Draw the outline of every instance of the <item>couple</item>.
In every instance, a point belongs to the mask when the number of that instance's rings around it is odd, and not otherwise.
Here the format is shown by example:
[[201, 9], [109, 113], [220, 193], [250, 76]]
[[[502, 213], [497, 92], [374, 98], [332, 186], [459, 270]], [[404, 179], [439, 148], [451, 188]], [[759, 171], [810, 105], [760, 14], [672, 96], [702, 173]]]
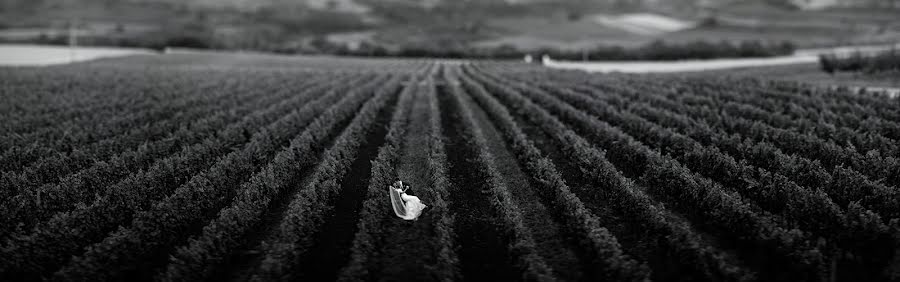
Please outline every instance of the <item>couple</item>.
[[392, 206], [394, 211], [397, 216], [405, 220], [415, 220], [420, 216], [423, 209], [427, 207], [426, 205], [422, 204], [418, 197], [407, 195], [405, 192], [409, 189], [409, 185], [405, 185], [400, 181], [396, 181], [389, 187]]

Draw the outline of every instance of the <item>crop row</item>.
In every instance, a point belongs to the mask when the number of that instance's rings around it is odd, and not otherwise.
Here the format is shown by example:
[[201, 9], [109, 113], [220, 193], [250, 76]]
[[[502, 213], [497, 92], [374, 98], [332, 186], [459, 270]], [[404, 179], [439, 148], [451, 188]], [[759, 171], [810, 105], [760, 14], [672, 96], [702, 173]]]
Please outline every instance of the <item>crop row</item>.
[[536, 181], [553, 194], [556, 205], [566, 217], [568, 228], [580, 237], [592, 254], [590, 258], [591, 264], [595, 266], [596, 276], [617, 280], [645, 280], [649, 274], [645, 266], [638, 263], [623, 253], [619, 244], [616, 239], [607, 229], [600, 226], [597, 218], [589, 212], [562, 179], [550, 160], [541, 155], [540, 151], [528, 140], [522, 131], [516, 124], [510, 112], [496, 99], [492, 98], [485, 88], [464, 75], [460, 75], [461, 81], [473, 98], [483, 107], [495, 121], [520, 160], [525, 163], [526, 169], [534, 175]]
[[[799, 222], [799, 228], [811, 231], [828, 239], [831, 244], [837, 244], [844, 248], [854, 249], [858, 253], [872, 254], [872, 248], [890, 242], [888, 229], [877, 215], [864, 209], [854, 208], [847, 211], [853, 214], [846, 215], [821, 191], [810, 191], [781, 176], [738, 162], [714, 148], [704, 147], [693, 140], [667, 130], [631, 114], [619, 112], [614, 108], [574, 93], [567, 93], [556, 86], [554, 94], [574, 105], [584, 108], [601, 119], [609, 122], [638, 137], [656, 150], [667, 152], [679, 161], [696, 171], [721, 183], [727, 187], [736, 190], [754, 204], [770, 212], [783, 215], [790, 227]], [[546, 98], [553, 95], [542, 93]]]
[[[433, 80], [427, 72], [424, 77], [415, 77], [410, 82], [416, 84], [405, 89], [411, 94], [410, 106], [405, 105], [402, 95], [400, 105], [395, 111], [400, 112], [410, 108], [407, 116], [393, 118], [384, 143], [372, 165], [372, 175], [366, 194], [347, 264], [342, 267], [338, 275], [338, 280], [345, 281], [367, 280], [376, 277], [398, 275], [414, 279], [425, 279], [436, 276], [443, 281], [452, 281], [459, 277], [454, 246], [452, 223], [448, 213], [447, 190], [450, 184], [448, 179], [441, 130], [440, 110], [438, 106]], [[415, 229], [410, 229], [407, 223], [390, 219], [392, 214], [384, 212], [386, 187], [391, 186], [393, 179], [403, 179], [422, 198], [428, 201], [428, 216], [415, 222]], [[405, 248], [397, 248], [400, 243]], [[429, 265], [422, 267], [423, 262]]]
[[[60, 178], [60, 182], [46, 184], [41, 187], [21, 193], [10, 199], [9, 203], [1, 207], [4, 222], [20, 224], [26, 230], [36, 222], [44, 220], [55, 213], [67, 210], [77, 205], [90, 203], [95, 198], [102, 196], [102, 188], [115, 182], [133, 172], [148, 167], [159, 158], [164, 158], [178, 152], [182, 148], [210, 138], [216, 131], [226, 128], [240, 119], [241, 115], [246, 115], [259, 108], [264, 108], [280, 100], [297, 95], [293, 91], [301, 88], [290, 88], [275, 93], [255, 103], [247, 103], [239, 109], [221, 113], [202, 119], [181, 127], [162, 140], [146, 143], [140, 147], [115, 156], [109, 160], [96, 162], [91, 166], [71, 175]], [[334, 85], [320, 82], [311, 89], [312, 93], [323, 91]], [[311, 84], [305, 86], [310, 87], [315, 85]]]
[[[649, 148], [611, 125], [591, 117], [569, 106], [550, 100], [550, 96], [532, 96], [544, 107], [551, 109], [574, 126], [594, 131], [592, 141], [608, 150], [606, 154], [626, 176], [636, 178], [638, 184], [660, 200], [675, 207], [680, 213], [712, 225], [720, 232], [741, 242], [773, 251], [795, 266], [799, 273], [813, 271], [821, 257], [821, 252], [809, 243], [807, 236], [798, 230], [785, 229], [777, 225], [776, 219], [765, 213], [756, 212], [742, 196], [708, 179], [692, 172], [676, 161]], [[574, 132], [566, 130], [567, 126], [549, 115], [547, 111], [505, 86], [482, 80], [521, 114], [553, 133], [561, 144], [577, 150], [572, 156], [582, 158], [592, 155], [589, 143]], [[582, 166], [601, 163], [597, 160], [583, 161]]]
[[[521, 63], [299, 58], [284, 61], [250, 55], [227, 61], [212, 55], [179, 55], [103, 61], [88, 65], [0, 71], [9, 80], [0, 90], [0, 116], [10, 120], [0, 126], [0, 173], [0, 280], [111, 281], [137, 279], [163, 281], [382, 280], [461, 281], [794, 281], [895, 280], [900, 277], [900, 158], [900, 112], [888, 98], [751, 79], [596, 74], [554, 70]], [[387, 188], [400, 179], [428, 206], [415, 221], [400, 220], [390, 210]], [[196, 62], [216, 67], [198, 69]]]
[[[177, 130], [179, 126], [194, 120], [205, 118], [212, 113], [227, 111], [235, 111], [237, 106], [250, 103], [258, 99], [259, 95], [252, 95], [251, 87], [244, 85], [216, 95], [221, 95], [216, 102], [208, 101], [195, 105], [185, 104], [190, 110], [177, 110], [173, 112], [162, 112], [166, 117], [159, 121], [143, 126], [134, 127], [120, 134], [88, 144], [80, 144], [69, 139], [70, 146], [77, 148], [66, 152], [59, 152], [36, 160], [28, 164], [22, 164], [23, 168], [14, 172], [4, 172], [0, 180], [0, 190], [16, 190], [20, 192], [30, 190], [38, 186], [57, 179], [63, 178], [76, 171], [84, 168], [99, 160], [103, 161], [119, 153], [146, 143], [163, 139]], [[154, 120], [154, 117], [141, 117], [140, 120]], [[268, 89], [258, 89], [258, 91], [268, 91]], [[174, 101], [174, 105], [183, 104]], [[273, 94], [274, 98], [281, 98]]]
[[[579, 196], [594, 206], [610, 204], [621, 210], [636, 224], [652, 226], [654, 240], [667, 241], [660, 246], [682, 254], [681, 262], [688, 268], [694, 268], [695, 274], [708, 279], [718, 279], [737, 280], [746, 279], [747, 273], [723, 259], [724, 254], [701, 241], [700, 236], [675, 215], [659, 207], [643, 189], [624, 176], [606, 158], [605, 153], [589, 145], [587, 141], [570, 130], [565, 130], [566, 126], [542, 110], [536, 108], [518, 97], [518, 103], [523, 103], [513, 108], [521, 109], [525, 105], [527, 110], [517, 110], [520, 114], [530, 112], [523, 117], [538, 125], [561, 146], [561, 157], [571, 161], [589, 181], [588, 185], [597, 185], [594, 189], [609, 187], [610, 191], [580, 191]], [[486, 84], [493, 88], [495, 92], [509, 99], [519, 94], [486, 80]], [[600, 194], [615, 196], [614, 200], [601, 204], [594, 204], [601, 200]], [[683, 260], [688, 257], [692, 259]]]
[[[89, 247], [85, 253], [74, 258], [55, 275], [66, 280], [80, 280], [86, 277], [98, 277], [110, 279], [133, 272], [149, 271], [167, 259], [165, 254], [178, 242], [201, 227], [203, 222], [213, 216], [235, 196], [242, 183], [256, 172], [261, 164], [269, 162], [280, 149], [290, 141], [292, 137], [315, 124], [309, 124], [339, 98], [338, 109], [344, 112], [351, 111], [366, 100], [366, 92], [382, 80], [377, 80], [330, 90], [313, 103], [306, 103], [267, 126], [257, 125], [259, 132], [250, 136], [243, 134], [250, 143], [219, 158], [211, 167], [197, 172], [175, 189], [167, 197], [136, 213], [129, 227], [120, 229]], [[357, 86], [358, 94], [345, 96], [341, 89], [354, 89]]]
[[5, 85], [2, 94], [7, 103], [2, 104], [5, 123], [1, 126], [4, 137], [0, 144], [10, 145], [6, 142], [24, 141], [23, 137], [39, 132], [45, 135], [58, 136], [62, 133], [57, 130], [64, 125], [77, 125], [95, 129], [98, 124], [91, 124], [92, 121], [102, 121], [110, 115], [135, 106], [144, 107], [153, 105], [153, 101], [142, 98], [159, 97], [174, 97], [176, 89], [192, 89], [189, 85], [200, 87], [195, 89], [210, 89], [221, 76], [206, 76], [201, 79], [197, 75], [172, 74], [164, 72], [155, 72], [143, 73], [106, 71], [98, 72], [76, 72], [45, 69], [3, 73]]
[[[365, 145], [377, 148], [380, 144], [379, 140], [384, 138], [383, 132], [380, 138], [370, 133], [377, 129], [384, 131], [376, 123], [394, 108], [392, 104], [397, 102], [397, 90], [402, 77], [397, 76], [378, 90], [371, 102], [362, 107], [352, 121], [337, 138], [334, 145], [326, 151], [316, 166], [315, 170], [304, 180], [296, 193], [289, 195], [290, 201], [282, 212], [283, 216], [275, 225], [270, 227], [272, 232], [260, 246], [261, 263], [250, 279], [263, 281], [282, 280], [298, 274], [301, 278], [304, 273], [293, 273], [297, 268], [297, 261], [304, 260], [304, 256], [316, 255], [309, 243], [315, 239], [330, 236], [347, 236], [351, 239], [355, 231], [348, 234], [333, 234], [325, 233], [329, 222], [324, 218], [329, 212], [346, 214], [352, 219], [358, 215], [351, 214], [357, 209], [343, 210], [334, 207], [338, 196], [352, 192], [344, 189], [358, 189], [364, 192], [363, 187], [344, 187], [346, 183], [352, 181], [342, 180], [351, 170], [351, 166], [357, 163], [369, 163], [367, 159], [357, 160], [359, 156], [359, 148]], [[366, 178], [369, 173], [354, 176]], [[331, 221], [337, 220], [338, 216], [332, 216]], [[318, 271], [312, 267], [305, 271]], [[402, 113], [395, 113], [395, 116], [402, 116]], [[326, 273], [326, 275], [335, 275], [335, 273]], [[355, 220], [349, 223], [355, 225]], [[324, 251], [337, 251], [333, 249]], [[345, 195], [349, 199], [354, 199]]]
[[784, 175], [798, 184], [808, 188], [822, 188], [837, 203], [845, 208], [851, 201], [856, 201], [890, 219], [897, 216], [895, 203], [898, 199], [896, 189], [875, 181], [851, 168], [843, 166], [827, 167], [817, 160], [798, 155], [789, 155], [775, 144], [746, 137], [738, 132], [730, 133], [717, 129], [701, 118], [697, 119], [696, 115], [689, 116], [696, 110], [658, 96], [620, 91], [623, 97], [631, 97], [638, 100], [614, 102], [603, 95], [596, 97], [640, 112], [643, 116], [663, 125], [680, 129], [683, 133], [705, 144], [714, 144], [720, 149], [734, 156], [747, 160], [752, 164]]
[[[598, 131], [590, 128], [587, 119], [575, 109], [583, 110], [631, 134], [654, 150], [665, 152], [684, 165], [724, 185], [721, 189], [737, 191], [749, 201], [752, 210], [764, 209], [777, 214], [770, 221], [777, 226], [794, 226], [822, 237], [813, 251], [834, 257], [837, 264], [823, 270], [821, 264], [819, 277], [827, 277], [835, 272], [843, 276], [863, 273], [877, 277], [877, 272], [885, 267], [894, 250], [883, 246], [896, 245], [896, 223], [885, 220], [860, 205], [874, 207], [877, 212], [892, 209], [893, 189], [837, 166], [834, 171], [823, 170], [818, 163], [795, 155], [785, 155], [776, 147], [717, 130], [715, 126], [704, 125], [704, 119], [696, 120], [680, 115], [711, 109], [712, 105], [701, 108], [688, 106], [693, 94], [680, 93], [679, 100], [663, 100], [676, 95], [658, 95], [637, 91], [640, 87], [621, 85], [593, 85], [586, 87], [581, 84], [523, 78], [511, 73], [508, 80], [497, 78], [500, 84], [513, 87], [551, 111], [561, 114], [564, 121], [585, 136], [596, 135], [590, 139], [601, 139], [616, 135], [613, 131]], [[822, 186], [804, 185], [804, 172], [821, 179]], [[554, 96], [575, 107], [560, 107]], [[654, 101], [654, 105], [642, 104], [641, 100]], [[677, 109], [678, 113], [669, 112], [661, 107]], [[534, 116], [535, 109], [522, 113]], [[537, 81], [535, 87], [523, 81]], [[839, 206], [831, 202], [832, 197], [838, 199]], [[671, 130], [658, 125], [676, 127]], [[752, 156], [759, 153], [769, 157]], [[802, 170], [798, 165], [812, 170]], [[642, 115], [630, 114], [631, 110]], [[835, 252], [832, 248], [844, 249]], [[581, 93], [568, 89], [578, 89]]]
[[[709, 97], [714, 94], [701, 92], [695, 93], [673, 91], [669, 88], [663, 87], [648, 87], [632, 84], [612, 84], [598, 85], [594, 82], [587, 81], [592, 85], [613, 91], [617, 95], [621, 93], [626, 93], [630, 96], [639, 95], [643, 93], [651, 93], [655, 95], [643, 95], [643, 99], [650, 99], [657, 102], [661, 100], [671, 109], [680, 109], [690, 116], [704, 121], [719, 130], [731, 133], [735, 133], [752, 138], [757, 141], [771, 143], [787, 153], [799, 155], [814, 160], [818, 160], [827, 168], [843, 166], [847, 168], [864, 174], [874, 181], [881, 181], [888, 185], [897, 186], [900, 181], [900, 162], [897, 158], [879, 150], [860, 152], [856, 148], [843, 146], [832, 139], [824, 139], [807, 132], [799, 132], [792, 129], [779, 128], [760, 120], [756, 120], [745, 114], [733, 114], [719, 110], [725, 108]], [[816, 121], [805, 121], [812, 124]]]
[[[495, 211], [499, 211], [509, 238], [509, 245], [514, 248], [508, 252], [515, 254], [522, 268], [522, 275], [524, 280], [539, 281], [553, 281], [553, 271], [545, 260], [540, 254], [531, 229], [525, 223], [523, 211], [514, 200], [509, 187], [500, 172], [495, 156], [490, 152], [483, 127], [487, 126], [477, 122], [473, 112], [476, 105], [469, 101], [469, 97], [464, 96], [459, 75], [447, 71], [447, 81], [455, 82], [450, 85], [450, 93], [453, 97], [455, 107], [460, 113], [462, 121], [463, 132], [460, 132], [462, 138], [475, 149], [474, 156], [477, 163], [480, 176], [476, 177], [485, 179], [487, 189], [492, 197], [489, 201]], [[474, 190], [474, 187], [468, 188]]]
[[[4, 252], [19, 255], [7, 257], [13, 267], [2, 269], [22, 271], [31, 271], [35, 274], [54, 269], [68, 260], [72, 253], [102, 239], [119, 224], [126, 224], [134, 217], [135, 213], [153, 206], [154, 202], [173, 192], [186, 189], [175, 189], [181, 186], [201, 186], [215, 189], [222, 186], [211, 186], [223, 182], [236, 185], [217, 175], [229, 175], [227, 171], [212, 171], [207, 168], [207, 174], [220, 173], [209, 180], [196, 174], [218, 161], [220, 167], [226, 167], [241, 155], [245, 158], [266, 156], [256, 154], [264, 146], [278, 146], [279, 134], [285, 130], [300, 130], [295, 125], [311, 119], [327, 105], [334, 102], [342, 94], [332, 90], [331, 94], [315, 93], [304, 93], [248, 115], [239, 122], [221, 129], [213, 136], [201, 142], [183, 149], [178, 153], [154, 162], [149, 169], [132, 174], [114, 184], [99, 190], [100, 196], [89, 204], [77, 206], [74, 210], [57, 214], [48, 221], [39, 223], [35, 229], [16, 239], [5, 248]], [[247, 142], [251, 142], [241, 153], [228, 154]], [[320, 97], [314, 102], [298, 108], [310, 99]], [[265, 126], [277, 120], [269, 129]], [[224, 155], [230, 156], [219, 160]]]
[[[198, 89], [182, 85], [182, 91], [166, 91], [165, 88], [149, 90], [143, 98], [140, 94], [125, 98], [141, 102], [134, 105], [127, 105], [122, 108], [134, 110], [116, 114], [124, 109], [114, 108], [107, 112], [102, 111], [78, 123], [73, 124], [72, 120], [56, 120], [60, 124], [37, 132], [26, 134], [11, 140], [18, 144], [10, 144], [0, 157], [4, 166], [3, 171], [15, 171], [36, 162], [42, 162], [41, 158], [47, 158], [59, 155], [77, 154], [90, 156], [93, 152], [113, 151], [126, 148], [128, 146], [117, 146], [118, 139], [135, 135], [131, 142], [142, 141], [141, 137], [150, 137], [154, 131], [165, 133], [166, 127], [173, 125], [163, 122], [172, 119], [177, 120], [186, 116], [195, 111], [185, 111], [185, 115], [178, 112], [191, 108], [201, 110], [219, 105], [213, 101], [225, 98], [235, 98], [227, 96], [229, 88], [212, 88], [213, 85]], [[110, 89], [102, 89], [106, 93], [133, 93], [136, 89], [119, 89], [115, 87]], [[162, 128], [154, 128], [153, 124], [137, 126], [147, 121], [162, 122]], [[76, 96], [82, 96], [78, 91], [98, 90], [76, 88], [75, 93], [67, 93]], [[171, 103], [157, 103], [155, 99], [171, 100]], [[228, 87], [228, 84], [219, 84], [218, 87]], [[193, 95], [182, 95], [196, 90]], [[56, 164], [49, 161], [43, 161], [44, 164]]]

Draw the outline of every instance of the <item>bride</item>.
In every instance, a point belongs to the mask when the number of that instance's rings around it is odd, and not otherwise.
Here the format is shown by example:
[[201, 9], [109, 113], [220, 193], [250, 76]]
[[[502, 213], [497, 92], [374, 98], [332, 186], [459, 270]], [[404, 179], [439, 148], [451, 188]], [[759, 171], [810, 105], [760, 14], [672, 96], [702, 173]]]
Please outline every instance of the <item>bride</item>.
[[389, 187], [392, 205], [394, 211], [397, 216], [405, 220], [415, 220], [420, 216], [423, 209], [427, 207], [426, 205], [422, 204], [419, 198], [415, 196], [410, 196], [405, 193], [409, 188], [409, 186], [402, 183], [402, 181], [396, 181]]

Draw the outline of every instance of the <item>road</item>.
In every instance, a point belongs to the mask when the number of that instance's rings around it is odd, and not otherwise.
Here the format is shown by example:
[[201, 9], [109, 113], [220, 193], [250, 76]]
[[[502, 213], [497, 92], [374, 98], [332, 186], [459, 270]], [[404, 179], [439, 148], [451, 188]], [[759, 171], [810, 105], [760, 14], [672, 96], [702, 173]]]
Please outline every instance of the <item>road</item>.
[[810, 63], [817, 63], [819, 54], [828, 54], [832, 53], [847, 54], [858, 51], [866, 53], [890, 50], [892, 48], [900, 48], [900, 43], [896, 44], [886, 45], [854, 46], [797, 50], [793, 55], [764, 58], [742, 58], [698, 60], [664, 61], [593, 61], [589, 62], [545, 60], [544, 65], [551, 68], [566, 69], [577, 69], [592, 72], [652, 73], [688, 72], [727, 69], [784, 65]]

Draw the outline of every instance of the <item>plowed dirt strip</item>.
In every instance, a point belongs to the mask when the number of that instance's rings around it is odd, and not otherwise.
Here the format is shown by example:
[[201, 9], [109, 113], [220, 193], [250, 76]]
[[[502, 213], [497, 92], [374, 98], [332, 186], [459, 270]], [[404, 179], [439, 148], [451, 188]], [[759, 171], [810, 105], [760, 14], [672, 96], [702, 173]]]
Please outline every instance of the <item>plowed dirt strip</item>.
[[[445, 174], [446, 156], [443, 152], [443, 141], [441, 135], [438, 105], [432, 75], [440, 66], [436, 66], [422, 79], [414, 79], [415, 86], [408, 90], [413, 91], [416, 100], [410, 115], [404, 123], [411, 122], [408, 129], [392, 126], [384, 146], [380, 148], [378, 158], [373, 164], [373, 174], [359, 224], [359, 230], [354, 239], [350, 263], [341, 270], [339, 281], [378, 280], [397, 279], [412, 281], [455, 281], [458, 277], [454, 247], [451, 237], [452, 231], [446, 203], [448, 181]], [[391, 203], [386, 199], [388, 186], [398, 177], [414, 187], [409, 192], [417, 195], [428, 207], [416, 222], [406, 222], [397, 218], [389, 209]]]
[[461, 273], [465, 280], [508, 281], [519, 280], [521, 276], [515, 268], [513, 259], [507, 248], [509, 242], [500, 225], [502, 221], [493, 209], [487, 192], [489, 188], [486, 183], [487, 175], [478, 169], [476, 149], [464, 126], [472, 126], [462, 122], [462, 113], [456, 97], [458, 93], [441, 92], [438, 97], [440, 102], [442, 127], [446, 132], [447, 139], [446, 146], [448, 154], [449, 168], [448, 173], [451, 184], [449, 195], [450, 210], [454, 218], [454, 227], [460, 250], [458, 251]]
[[482, 109], [469, 101], [473, 116], [481, 128], [487, 149], [494, 158], [495, 166], [500, 174], [504, 183], [522, 215], [525, 224], [531, 232], [534, 238], [538, 252], [553, 270], [555, 275], [562, 280], [574, 281], [586, 278], [582, 272], [583, 267], [590, 267], [581, 264], [579, 258], [578, 247], [573, 236], [567, 235], [563, 225], [558, 223], [560, 212], [546, 208], [545, 204], [551, 204], [547, 199], [540, 196], [538, 189], [528, 180], [532, 179], [524, 173], [504, 141], [502, 136]]
[[[430, 245], [433, 241], [431, 231], [433, 231], [433, 217], [427, 208], [417, 221], [406, 221], [398, 219], [394, 219], [384, 222], [385, 233], [381, 251], [380, 263], [372, 268], [378, 270], [374, 277], [403, 277], [409, 281], [420, 281], [435, 280], [424, 266], [430, 264], [435, 258]], [[428, 90], [423, 87], [415, 93], [416, 101], [412, 111], [412, 122], [408, 130], [408, 134], [404, 139], [404, 149], [397, 168], [397, 178], [412, 188], [407, 193], [418, 197], [428, 206], [428, 199], [433, 199], [434, 195], [428, 191], [432, 183], [427, 174], [428, 168], [426, 164], [428, 137], [427, 126], [428, 116], [424, 111], [427, 106], [423, 92]]]
[[[373, 99], [360, 110], [357, 115], [337, 139], [336, 144], [326, 151], [314, 173], [302, 182], [300, 190], [290, 196], [291, 200], [286, 207], [279, 207], [284, 215], [275, 226], [265, 226], [267, 240], [259, 246], [262, 262], [251, 266], [252, 280], [261, 281], [284, 280], [300, 277], [313, 277], [322, 276], [326, 280], [333, 279], [339, 269], [349, 258], [349, 250], [369, 179], [372, 159], [383, 141], [387, 130], [383, 126], [388, 123], [400, 91], [399, 82], [407, 78], [396, 74], [389, 82], [381, 87]], [[319, 244], [328, 244], [330, 248], [320, 248]]]
[[430, 175], [428, 159], [432, 140], [430, 136], [430, 114], [439, 114], [429, 112], [429, 100], [434, 98], [434, 86], [432, 81], [420, 82], [420, 87], [416, 93], [416, 101], [412, 110], [411, 123], [406, 137], [397, 170], [397, 177], [411, 187], [409, 194], [418, 196], [428, 207], [417, 221], [408, 221], [392, 218], [383, 223], [385, 231], [379, 257], [376, 264], [370, 267], [375, 270], [374, 277], [403, 277], [408, 281], [436, 281], [443, 280], [432, 266], [438, 263], [438, 244], [443, 243], [435, 229], [435, 225], [442, 215], [434, 210], [432, 202], [440, 195], [435, 191], [434, 180]]
[[397, 108], [391, 120], [389, 129], [385, 138], [385, 143], [380, 147], [376, 158], [372, 162], [371, 177], [367, 189], [366, 199], [363, 203], [357, 228], [357, 232], [354, 236], [348, 262], [340, 271], [337, 278], [340, 281], [372, 280], [379, 270], [371, 265], [378, 262], [380, 244], [384, 239], [386, 221], [392, 219], [393, 214], [384, 209], [392, 204], [386, 199], [388, 188], [397, 177], [397, 167], [404, 141], [407, 137], [408, 127], [412, 104], [415, 98], [418, 78], [414, 77], [409, 82], [409, 86], [404, 89], [399, 99]]
[[[429, 200], [431, 207], [430, 213], [435, 217], [435, 229], [436, 237], [434, 243], [437, 260], [433, 266], [441, 281], [457, 281], [460, 276], [457, 247], [457, 243], [454, 236], [453, 218], [450, 214], [448, 199], [450, 182], [448, 178], [447, 168], [448, 164], [445, 143], [446, 138], [442, 127], [441, 110], [435, 87], [430, 87], [427, 93], [430, 114], [429, 123], [430, 130], [429, 147], [429, 170], [434, 198]], [[444, 66], [434, 71], [434, 75], [441, 74], [447, 70]]]
[[[388, 105], [378, 116], [370, 131], [365, 135], [362, 147], [358, 148], [356, 159], [350, 164], [349, 169], [340, 182], [340, 192], [332, 208], [333, 214], [324, 218], [324, 222], [312, 239], [312, 246], [300, 260], [300, 265], [297, 275], [299, 279], [330, 281], [336, 278], [340, 269], [350, 260], [350, 249], [354, 235], [357, 231], [357, 224], [370, 180], [372, 165], [372, 161], [376, 158], [379, 148], [384, 142], [391, 116], [395, 108], [393, 99]], [[401, 111], [397, 111], [398, 116], [406, 115], [408, 111], [408, 105]]]

